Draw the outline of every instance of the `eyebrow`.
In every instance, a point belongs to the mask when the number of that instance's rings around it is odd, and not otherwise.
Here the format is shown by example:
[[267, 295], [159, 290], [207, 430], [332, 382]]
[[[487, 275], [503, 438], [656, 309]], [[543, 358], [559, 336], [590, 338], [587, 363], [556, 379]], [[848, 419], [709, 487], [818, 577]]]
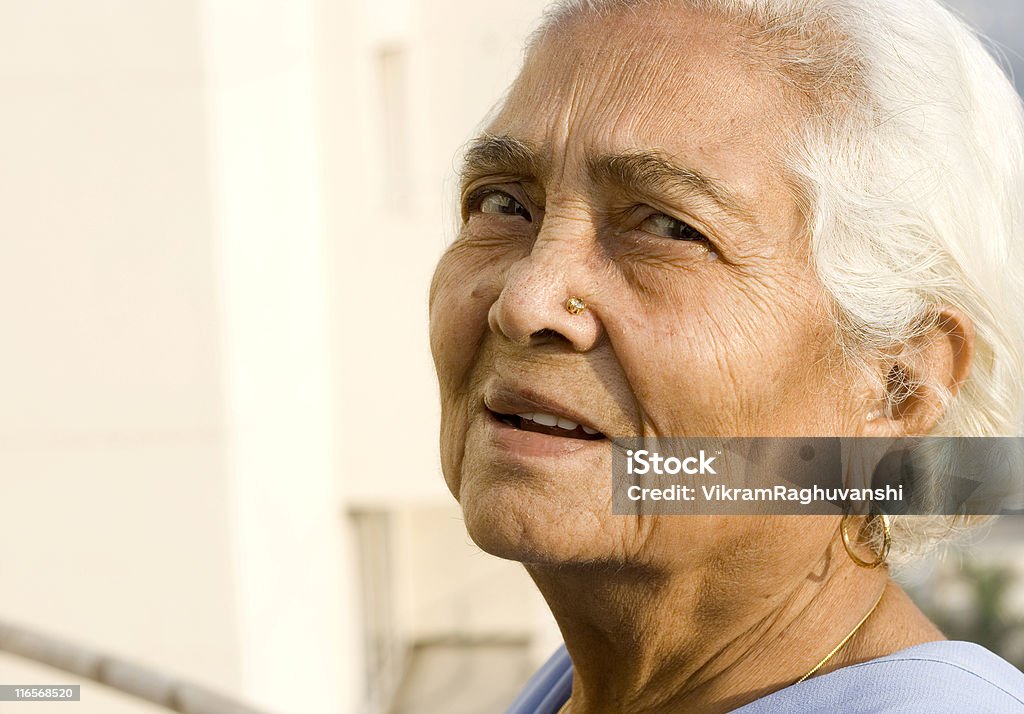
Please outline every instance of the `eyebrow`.
[[521, 177], [540, 177], [547, 162], [542, 157], [546, 153], [526, 141], [503, 135], [484, 135], [474, 140], [466, 151], [460, 174], [461, 182], [464, 187], [481, 177], [500, 174], [511, 174]]
[[739, 220], [749, 223], [756, 222], [754, 217], [738, 198], [719, 181], [696, 170], [677, 165], [662, 152], [642, 150], [618, 154], [597, 156], [587, 160], [589, 172], [596, 182], [642, 193], [652, 192], [673, 194], [680, 191], [708, 198], [724, 211]]

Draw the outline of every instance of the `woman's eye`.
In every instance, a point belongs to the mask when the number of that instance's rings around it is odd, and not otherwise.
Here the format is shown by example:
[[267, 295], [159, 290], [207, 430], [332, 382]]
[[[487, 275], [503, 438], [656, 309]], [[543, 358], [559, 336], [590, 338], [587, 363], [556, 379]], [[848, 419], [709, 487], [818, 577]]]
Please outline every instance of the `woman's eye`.
[[675, 240], [709, 242], [706, 237], [687, 223], [663, 214], [654, 214], [646, 219], [639, 225], [639, 229], [651, 234]]
[[531, 219], [529, 211], [513, 197], [504, 192], [493, 190], [488, 190], [470, 199], [470, 209], [483, 213], [519, 216], [527, 220]]

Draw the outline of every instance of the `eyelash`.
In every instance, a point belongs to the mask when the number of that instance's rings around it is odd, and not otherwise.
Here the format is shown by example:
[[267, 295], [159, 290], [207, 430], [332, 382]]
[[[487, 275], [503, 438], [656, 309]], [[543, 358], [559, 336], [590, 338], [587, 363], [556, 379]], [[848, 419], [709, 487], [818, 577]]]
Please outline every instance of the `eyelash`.
[[[465, 209], [466, 213], [477, 213], [482, 212], [481, 206], [483, 201], [490, 196], [503, 196], [517, 205], [525, 215], [520, 216], [532, 222], [532, 215], [525, 205], [508, 192], [493, 188], [487, 187], [483, 187], [472, 192], [466, 200], [465, 205]], [[505, 214], [508, 215], [518, 215], [520, 214]]]
[[637, 229], [642, 230], [640, 226], [653, 219], [661, 218], [676, 224], [681, 227], [682, 236], [675, 236], [671, 235], [663, 236], [658, 236], [666, 239], [690, 242], [697, 242], [710, 245], [710, 240], [702, 233], [686, 222], [664, 213], [656, 212], [649, 215], [638, 225]]
[[[653, 212], [645, 218], [636, 226], [635, 230], [641, 230], [644, 223], [653, 219], [661, 218], [679, 225], [681, 229], [682, 236], [660, 235], [646, 231], [651, 235], [669, 240], [699, 243], [713, 250], [714, 246], [706, 236], [687, 222], [661, 212]], [[482, 187], [472, 192], [465, 201], [465, 213], [482, 213], [482, 204], [485, 199], [491, 196], [501, 196], [513, 202], [523, 213], [507, 213], [503, 215], [518, 216], [524, 218], [528, 221], [532, 221], [532, 215], [525, 205], [508, 192], [491, 187]], [[638, 209], [644, 208], [638, 205]]]

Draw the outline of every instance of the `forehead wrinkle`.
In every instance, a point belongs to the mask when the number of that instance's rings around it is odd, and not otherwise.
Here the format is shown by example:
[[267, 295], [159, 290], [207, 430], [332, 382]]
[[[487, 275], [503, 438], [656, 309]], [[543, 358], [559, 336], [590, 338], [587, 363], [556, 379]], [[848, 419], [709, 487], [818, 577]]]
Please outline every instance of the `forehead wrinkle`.
[[[734, 21], [713, 23], [709, 33], [702, 22], [678, 22], [680, 15], [671, 12], [672, 22], [633, 21], [588, 19], [556, 28], [531, 47], [525, 63], [489, 132], [495, 135], [522, 137], [519, 154], [533, 153], [529, 161], [504, 157], [491, 175], [510, 174], [529, 176], [547, 188], [566, 181], [572, 165], [595, 172], [589, 155], [653, 153], [665, 163], [631, 161], [635, 180], [627, 182], [621, 170], [615, 181], [653, 189], [674, 188], [676, 194], [688, 192], [723, 208], [723, 213], [762, 232], [767, 227], [760, 209], [769, 197], [764, 190], [789, 189], [769, 181], [786, 175], [786, 151], [794, 123], [791, 88], [737, 51], [736, 42], [745, 38]], [[734, 173], [727, 163], [725, 177], [701, 172], [722, 168], [722, 145], [737, 156], [735, 160], [765, 171], [764, 177], [735, 162], [744, 169]], [[747, 111], [752, 105], [764, 108], [754, 117]], [[740, 98], [730, 104], [720, 102], [723, 96]], [[689, 168], [691, 176], [670, 169]]]

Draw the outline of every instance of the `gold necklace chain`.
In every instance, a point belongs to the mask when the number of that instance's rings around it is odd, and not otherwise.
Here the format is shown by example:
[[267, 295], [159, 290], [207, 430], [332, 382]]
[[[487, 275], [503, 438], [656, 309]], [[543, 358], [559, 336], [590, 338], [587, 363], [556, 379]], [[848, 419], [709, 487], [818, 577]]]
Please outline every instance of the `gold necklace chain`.
[[851, 640], [876, 609], [880, 603], [885, 591], [884, 587], [875, 602], [872, 606], [848, 634], [819, 662], [809, 671], [793, 684], [801, 683], [812, 676], [817, 672], [827, 663]]
[[[820, 661], [809, 671], [793, 684], [798, 684], [806, 680], [815, 674], [837, 654], [856, 634], [877, 608], [881, 601], [885, 591], [884, 587], [882, 592], [871, 607], [849, 633]], [[556, 714], [564, 714], [567, 710], [569, 699], [557, 710]]]

